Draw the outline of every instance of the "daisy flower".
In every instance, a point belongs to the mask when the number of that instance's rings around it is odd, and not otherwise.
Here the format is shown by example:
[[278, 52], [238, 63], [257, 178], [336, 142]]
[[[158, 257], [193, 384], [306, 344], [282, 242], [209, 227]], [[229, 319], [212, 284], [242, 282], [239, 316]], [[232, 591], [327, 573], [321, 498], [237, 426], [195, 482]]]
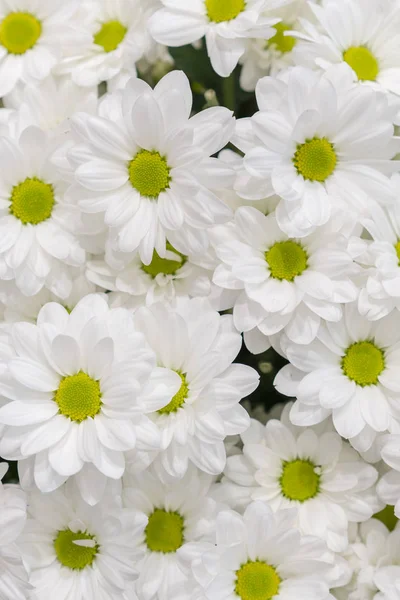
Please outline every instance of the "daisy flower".
[[289, 235], [301, 237], [311, 233], [315, 228], [328, 222], [333, 213], [333, 209], [339, 202], [341, 211], [355, 211], [358, 217], [368, 215], [372, 204], [377, 201], [384, 205], [394, 202], [394, 188], [388, 176], [399, 168], [397, 162], [392, 160], [399, 142], [393, 138], [393, 123], [397, 110], [396, 106], [389, 105], [387, 98], [372, 89], [353, 85], [350, 67], [333, 67], [324, 77], [301, 67], [295, 67], [283, 76], [262, 78], [257, 84], [256, 93], [259, 110], [251, 119], [238, 120], [236, 133], [232, 141], [245, 155], [242, 169], [237, 178], [235, 190], [244, 198], [256, 200], [276, 194], [283, 198], [275, 210], [279, 227]]
[[357, 287], [350, 279], [357, 269], [347, 249], [348, 242], [344, 236], [327, 227], [303, 238], [290, 238], [279, 229], [275, 214], [264, 215], [254, 207], [241, 207], [235, 213], [234, 222], [215, 228], [212, 234], [212, 241], [221, 264], [216, 268], [213, 279], [214, 283], [223, 288], [239, 291], [233, 307], [234, 323], [238, 330], [245, 332], [245, 342], [251, 350], [260, 351], [270, 346], [268, 337], [284, 331], [289, 338], [296, 343], [307, 344], [314, 339], [320, 327], [321, 318], [335, 323], [342, 318], [342, 303], [354, 301], [358, 293]]
[[115, 496], [111, 498], [106, 496], [97, 506], [91, 507], [83, 502], [73, 485], [67, 484], [60, 489], [46, 495], [35, 492], [30, 494], [29, 501], [28, 519], [25, 530], [19, 542], [24, 559], [30, 570], [30, 580], [35, 589], [34, 600], [46, 600], [53, 596], [63, 600], [114, 600], [127, 599], [124, 593], [128, 584], [137, 578], [139, 570], [138, 566], [143, 555], [140, 546], [140, 541], [147, 523], [147, 518], [143, 513], [122, 507]]
[[393, 434], [387, 434], [379, 437], [378, 444], [380, 455], [386, 467], [377, 485], [377, 492], [380, 499], [394, 510], [393, 517], [395, 514], [396, 522], [400, 515], [400, 434], [397, 432]]
[[189, 548], [213, 537], [217, 504], [208, 494], [213, 478], [199, 471], [195, 468], [190, 468], [183, 479], [165, 486], [153, 472], [146, 472], [134, 478], [127, 473], [124, 477], [123, 496], [124, 506], [145, 514], [148, 519], [148, 524], [141, 537], [139, 549], [145, 554], [140, 566], [140, 575], [136, 585], [136, 592], [141, 600], [150, 600], [154, 598], [161, 600], [169, 600], [185, 588], [187, 592], [185, 599], [190, 600], [194, 582], [189, 569], [186, 568], [185, 557]]
[[211, 308], [206, 300], [178, 298], [174, 307], [159, 303], [138, 310], [134, 316], [136, 327], [144, 333], [149, 344], [157, 356], [157, 364], [179, 375], [181, 382], [178, 392], [169, 398], [168, 402], [160, 398], [157, 406], [154, 396], [152, 419], [161, 434], [161, 453], [154, 464], [161, 479], [168, 477], [182, 477], [191, 463], [206, 473], [216, 475], [222, 472], [226, 459], [224, 440], [227, 436], [243, 432], [249, 425], [248, 414], [238, 402], [257, 388], [259, 377], [256, 371], [250, 367], [239, 364], [231, 364], [241, 348], [241, 336], [236, 332], [230, 315], [221, 316]]
[[233, 131], [234, 120], [230, 111], [222, 107], [216, 107], [200, 112], [189, 120], [192, 104], [192, 95], [188, 79], [182, 72], [174, 71], [163, 78], [153, 90], [142, 80], [132, 79], [122, 93], [113, 95], [100, 105], [100, 117], [92, 117], [82, 113], [72, 118], [72, 128], [80, 145], [70, 151], [70, 159], [76, 170], [75, 177], [79, 185], [72, 186], [69, 196], [76, 198], [83, 212], [90, 214], [103, 213], [106, 226], [112, 234], [111, 239], [115, 250], [123, 252], [139, 251], [140, 258], [147, 266], [152, 262], [154, 248], [162, 259], [166, 257], [166, 238], [175, 249], [184, 254], [204, 252], [209, 244], [206, 230], [216, 224], [226, 222], [231, 216], [231, 210], [214, 193], [233, 185], [234, 170], [211, 156], [227, 143]]
[[8, 469], [8, 464], [3, 462], [0, 464], [0, 498], [1, 518], [0, 541], [0, 597], [4, 600], [26, 600], [27, 596], [31, 589], [31, 587], [28, 582], [28, 575], [22, 559], [20, 550], [17, 544], [24, 529], [26, 522], [26, 495], [18, 485], [8, 484], [1, 483], [1, 481]]
[[397, 405], [399, 401], [400, 383], [398, 370], [400, 334], [398, 328], [398, 318], [394, 313], [376, 322], [371, 322], [360, 316], [354, 305], [347, 305], [343, 320], [333, 324], [327, 322], [321, 327], [316, 339], [305, 348], [282, 339], [281, 346], [290, 363], [280, 370], [275, 379], [275, 385], [279, 392], [298, 397], [289, 415], [294, 425], [309, 426], [321, 422], [332, 414], [334, 427], [341, 436], [350, 440], [356, 449], [366, 451], [372, 446], [377, 434], [388, 431], [394, 433], [399, 427], [399, 415]]
[[329, 548], [336, 553], [347, 549], [349, 522], [360, 522], [369, 519], [379, 507], [374, 485], [378, 475], [376, 469], [362, 460], [356, 451], [335, 432], [330, 424], [324, 427], [304, 428], [294, 427], [289, 420], [290, 405], [286, 405], [281, 420], [269, 420], [265, 427], [254, 420], [248, 431], [242, 434], [243, 453], [228, 458], [224, 479], [221, 485], [224, 499], [234, 508], [245, 507], [249, 501], [260, 500], [266, 503], [275, 511], [285, 508], [295, 508], [297, 512], [297, 525], [303, 534], [313, 535], [325, 540]]
[[180, 0], [160, 0], [163, 6], [150, 18], [148, 24], [150, 32], [156, 41], [167, 46], [180, 46], [195, 42], [205, 36], [208, 54], [213, 68], [217, 74], [223, 77], [228, 77], [233, 71], [246, 48], [246, 42], [248, 38], [259, 38], [266, 40], [274, 36], [277, 32], [271, 27], [278, 22], [279, 18], [271, 17], [265, 11], [287, 4], [287, 0], [194, 0], [189, 7]]
[[20, 476], [29, 488], [33, 483], [43, 492], [49, 492], [57, 488], [71, 476], [75, 477], [82, 495], [92, 503], [103, 493], [107, 478], [120, 479], [125, 469], [124, 451], [133, 450], [138, 440], [143, 444], [143, 436], [137, 431], [143, 426], [147, 434], [147, 449], [158, 448], [159, 441], [155, 427], [151, 428], [143, 414], [147, 399], [143, 395], [144, 387], [166, 402], [179, 387], [179, 376], [167, 370], [155, 368], [155, 356], [147, 344], [142, 334], [135, 329], [130, 312], [123, 309], [110, 310], [105, 300], [99, 295], [88, 295], [70, 312], [57, 303], [47, 303], [39, 313], [36, 325], [28, 323], [15, 323], [9, 330], [9, 340], [2, 352], [3, 367], [0, 377], [0, 390], [6, 402], [0, 410], [0, 422], [3, 426], [0, 438], [0, 455], [19, 461]]
[[40, 81], [48, 76], [61, 59], [62, 51], [77, 39], [77, 2], [73, 0], [66, 2], [62, 0], [9, 0], [0, 0], [0, 97], [12, 92], [18, 82]]
[[400, 95], [400, 67], [398, 59], [400, 51], [400, 35], [399, 30], [400, 20], [398, 2], [391, 7], [388, 1], [370, 0], [367, 11], [363, 0], [327, 0], [320, 7], [317, 3], [309, 4], [314, 18], [310, 20], [300, 19], [303, 30], [291, 33], [298, 39], [294, 53], [295, 62], [312, 68], [327, 69], [332, 65], [345, 63], [350, 66], [357, 81]]
[[81, 267], [85, 261], [85, 253], [77, 236], [81, 225], [79, 208], [65, 201], [64, 194], [67, 186], [61, 179], [58, 170], [50, 161], [54, 147], [51, 139], [47, 134], [36, 127], [27, 127], [17, 139], [4, 136], [0, 139], [0, 151], [2, 166], [0, 189], [0, 274], [1, 280], [14, 281], [18, 289], [26, 296], [33, 296], [45, 287], [63, 299], [68, 297], [72, 290], [72, 279], [70, 267]]

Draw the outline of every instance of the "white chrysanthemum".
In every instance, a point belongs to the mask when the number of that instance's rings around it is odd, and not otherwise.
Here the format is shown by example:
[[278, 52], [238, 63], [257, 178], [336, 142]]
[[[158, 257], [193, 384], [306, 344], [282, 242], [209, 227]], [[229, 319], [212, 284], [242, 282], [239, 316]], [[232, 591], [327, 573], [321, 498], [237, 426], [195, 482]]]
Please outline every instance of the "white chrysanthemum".
[[344, 236], [326, 228], [302, 239], [290, 238], [280, 230], [274, 213], [266, 216], [253, 207], [241, 207], [236, 211], [233, 223], [214, 229], [212, 241], [221, 263], [215, 271], [213, 281], [220, 287], [238, 291], [233, 311], [234, 323], [238, 330], [245, 332], [245, 341], [251, 351], [259, 352], [269, 347], [269, 336], [284, 331], [293, 342], [304, 344], [310, 343], [316, 336], [322, 319], [332, 322], [338, 322], [342, 316], [342, 303], [354, 301], [358, 293], [357, 287], [350, 279], [356, 268], [347, 249], [348, 242]]
[[251, 118], [238, 121], [233, 143], [245, 153], [243, 168], [237, 178], [235, 189], [242, 197], [254, 200], [277, 194], [283, 198], [275, 210], [279, 226], [292, 237], [303, 237], [330, 220], [336, 208], [345, 213], [355, 212], [358, 217], [367, 215], [374, 201], [385, 205], [394, 201], [393, 185], [387, 175], [398, 169], [398, 164], [392, 160], [399, 142], [393, 138], [393, 122], [397, 110], [396, 106], [390, 106], [384, 95], [369, 88], [357, 86], [352, 82], [350, 67], [343, 66], [333, 68], [323, 76], [302, 67], [296, 67], [278, 78], [266, 77], [257, 82], [256, 95], [260, 111]]
[[61, 298], [67, 298], [72, 290], [72, 279], [70, 267], [80, 267], [85, 262], [85, 253], [76, 235], [81, 226], [80, 213], [78, 207], [66, 202], [64, 196], [66, 185], [60, 178], [60, 174], [50, 160], [54, 147], [50, 138], [46, 133], [35, 127], [29, 127], [21, 133], [18, 140], [3, 136], [0, 141], [0, 152], [2, 168], [0, 191], [0, 278], [4, 280], [14, 280], [19, 290], [26, 296], [36, 295], [44, 286]]
[[81, 4], [79, 16], [82, 36], [82, 40], [66, 53], [56, 72], [71, 77], [72, 81], [80, 86], [93, 86], [105, 81], [113, 84], [117, 78], [135, 75], [135, 63], [141, 57], [146, 46], [146, 38], [144, 18], [140, 0], [84, 0]]
[[297, 512], [297, 525], [302, 533], [316, 536], [324, 539], [331, 550], [338, 552], [345, 550], [348, 544], [348, 522], [360, 522], [369, 519], [379, 507], [374, 485], [378, 475], [376, 469], [362, 460], [356, 451], [335, 432], [331, 425], [304, 429], [293, 426], [289, 420], [290, 404], [284, 410], [281, 420], [269, 420], [265, 428], [253, 420], [250, 429], [242, 435], [243, 454], [228, 458], [224, 479], [218, 494], [233, 508], [245, 508], [250, 500], [260, 500], [267, 503], [274, 511], [285, 508], [295, 508]]
[[367, 8], [363, 0], [327, 0], [321, 5], [309, 4], [315, 19], [302, 21], [302, 30], [294, 34], [299, 39], [294, 50], [295, 62], [313, 68], [326, 69], [333, 65], [345, 63], [351, 67], [357, 81], [400, 95], [400, 67], [399, 63], [400, 43], [400, 19], [398, 3], [393, 6], [386, 0], [370, 0]]
[[255, 369], [241, 364], [231, 364], [239, 352], [242, 343], [241, 336], [236, 332], [230, 315], [221, 316], [204, 300], [179, 298], [174, 308], [161, 303], [154, 304], [151, 308], [141, 308], [134, 315], [136, 327], [144, 333], [150, 346], [157, 356], [157, 364], [179, 374], [181, 386], [178, 392], [166, 402], [155, 393], [150, 407], [154, 411], [151, 417], [161, 434], [161, 452], [155, 464], [160, 477], [171, 476], [182, 477], [191, 463], [207, 473], [216, 475], [222, 472], [226, 459], [224, 440], [227, 436], [243, 432], [249, 425], [248, 413], [239, 404], [241, 399], [251, 393], [257, 387], [259, 377]]
[[79, 4], [74, 0], [39, 0], [0, 0], [0, 96], [4, 96], [12, 91], [18, 82], [27, 83], [33, 81], [39, 81], [47, 77], [60, 61], [63, 50], [76, 43], [78, 32], [77, 8]]
[[377, 445], [379, 453], [385, 464], [386, 469], [382, 469], [383, 473], [377, 485], [377, 492], [379, 497], [386, 505], [393, 506], [395, 515], [400, 519], [400, 436], [398, 431], [395, 433], [379, 436]]
[[[3, 333], [2, 357], [3, 365], [0, 378], [1, 393], [6, 403], [0, 410], [0, 422], [3, 426], [0, 442], [0, 455], [19, 461], [20, 476], [26, 486], [34, 483], [44, 493], [57, 488], [71, 476], [75, 475], [82, 494], [90, 503], [101, 495], [108, 477], [118, 480], [125, 470], [124, 452], [143, 445], [146, 450], [158, 448], [159, 440], [156, 429], [143, 414], [146, 410], [147, 394], [153, 393], [166, 402], [179, 387], [179, 379], [176, 374], [164, 369], [155, 368], [155, 356], [147, 344], [142, 334], [135, 329], [130, 312], [123, 309], [110, 310], [102, 296], [89, 295], [79, 302], [70, 314], [61, 305], [54, 303], [46, 304], [39, 313], [36, 326], [29, 323], [17, 323]], [[139, 433], [142, 426], [146, 435]]]
[[3, 484], [1, 482], [9, 466], [5, 463], [1, 463], [0, 468], [0, 512], [1, 516], [0, 527], [0, 598], [3, 600], [26, 600], [31, 587], [28, 583], [28, 575], [22, 559], [20, 550], [17, 545], [26, 522], [26, 497], [24, 492], [16, 484]]
[[194, 0], [188, 8], [187, 3], [180, 0], [161, 0], [163, 7], [149, 19], [149, 29], [151, 34], [157, 42], [170, 46], [180, 46], [195, 42], [205, 36], [208, 54], [212, 65], [217, 74], [223, 77], [229, 76], [237, 65], [238, 61], [245, 51], [247, 38], [260, 38], [265, 40], [272, 37], [276, 32], [272, 26], [278, 22], [279, 18], [271, 17], [265, 11], [285, 5], [288, 0]]
[[294, 524], [295, 511], [285, 510], [274, 513], [270, 507], [260, 502], [254, 502], [247, 507], [243, 517], [236, 512], [223, 510], [218, 515], [216, 521], [216, 549], [211, 547], [195, 560], [195, 548], [192, 552], [192, 566], [194, 575], [205, 591], [205, 595], [208, 600], [259, 600], [263, 599], [290, 600], [301, 597], [310, 600], [327, 600], [332, 559], [323, 541], [311, 536], [302, 536]]
[[231, 167], [210, 156], [220, 150], [229, 140], [234, 124], [231, 111], [222, 107], [215, 107], [201, 112], [189, 119], [192, 105], [192, 95], [187, 77], [181, 72], [174, 71], [163, 78], [153, 90], [143, 81], [132, 79], [122, 93], [110, 95], [100, 105], [100, 118], [82, 114], [72, 119], [72, 128], [80, 143], [69, 153], [76, 170], [75, 177], [79, 184], [70, 188], [69, 197], [75, 198], [84, 212], [90, 214], [101, 213], [110, 229], [116, 250], [127, 252], [138, 250], [142, 261], [147, 265], [152, 261], [154, 248], [163, 259], [166, 252], [166, 237], [174, 248], [185, 254], [205, 252], [208, 244], [207, 229], [231, 218], [231, 211], [214, 192], [232, 186], [234, 173]]
[[140, 549], [146, 554], [140, 565], [140, 575], [136, 585], [136, 591], [141, 600], [150, 600], [154, 598], [161, 600], [169, 600], [175, 597], [185, 589], [187, 594], [178, 598], [192, 599], [191, 592], [195, 583], [186, 565], [185, 559], [187, 550], [192, 545], [196, 545], [212, 538], [214, 532], [217, 504], [208, 494], [213, 478], [191, 467], [180, 482], [175, 481], [170, 485], [164, 485], [154, 473], [147, 472], [135, 477], [127, 475], [124, 478], [123, 496], [124, 506], [144, 513], [148, 519], [148, 523], [140, 542]]
[[83, 502], [73, 485], [66, 484], [61, 489], [46, 495], [35, 492], [29, 495], [28, 521], [19, 543], [22, 550], [24, 560], [30, 569], [30, 580], [35, 589], [33, 596], [34, 600], [48, 600], [51, 596], [63, 600], [127, 600], [124, 593], [130, 583], [138, 577], [139, 565], [143, 555], [140, 544], [147, 521], [146, 516], [141, 512], [123, 507], [117, 497], [105, 497], [101, 503], [92, 508]]
[[309, 426], [321, 422], [332, 414], [334, 426], [340, 435], [350, 440], [356, 449], [366, 451], [372, 446], [378, 432], [397, 432], [400, 422], [397, 405], [400, 399], [399, 349], [400, 333], [398, 325], [398, 317], [395, 312], [376, 322], [371, 322], [360, 316], [354, 304], [345, 307], [344, 319], [337, 323], [326, 323], [321, 327], [316, 339], [306, 348], [285, 340], [281, 340], [281, 346], [291, 363], [282, 368], [276, 377], [275, 384], [278, 390], [287, 395], [296, 396], [297, 400], [291, 410], [290, 417], [293, 423], [300, 426]]

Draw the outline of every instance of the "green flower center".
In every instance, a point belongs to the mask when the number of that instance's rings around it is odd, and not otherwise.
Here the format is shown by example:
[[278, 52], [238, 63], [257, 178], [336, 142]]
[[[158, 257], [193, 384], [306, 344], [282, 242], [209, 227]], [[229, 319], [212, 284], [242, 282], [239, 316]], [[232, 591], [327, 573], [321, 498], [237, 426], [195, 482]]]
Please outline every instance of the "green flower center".
[[395, 245], [395, 249], [398, 259], [399, 267], [400, 265], [400, 239]]
[[243, 600], [270, 600], [278, 594], [281, 580], [275, 568], [262, 561], [250, 561], [240, 567], [236, 574], [236, 580], [235, 593]]
[[154, 151], [141, 150], [129, 164], [129, 178], [132, 186], [143, 196], [153, 198], [158, 198], [159, 194], [169, 188], [169, 184], [171, 179], [170, 174], [170, 169], [167, 163], [166, 158], [161, 156], [158, 152]]
[[23, 54], [30, 49], [34, 47], [42, 32], [42, 27], [41, 22], [32, 15], [24, 12], [12, 12], [3, 19], [0, 25], [0, 42], [7, 50], [10, 54]]
[[367, 341], [353, 343], [346, 351], [342, 361], [342, 370], [346, 376], [360, 386], [377, 385], [379, 376], [385, 368], [385, 358], [384, 351], [377, 347], [373, 342]]
[[166, 247], [168, 251], [172, 252], [176, 255], [176, 259], [165, 258], [161, 258], [155, 250], [153, 254], [152, 262], [148, 265], [142, 265], [142, 270], [153, 278], [155, 278], [158, 274], [173, 275], [186, 263], [187, 257], [176, 250], [167, 241]]
[[145, 530], [146, 542], [149, 549], [154, 552], [159, 552], [168, 553], [175, 552], [181, 547], [184, 542], [184, 519], [178, 512], [170, 512], [160, 509], [155, 509], [153, 513], [149, 516], [148, 524]]
[[53, 186], [42, 181], [36, 178], [27, 178], [26, 180], [12, 188], [11, 198], [10, 213], [20, 220], [25, 224], [37, 224], [46, 220], [51, 216], [53, 207], [55, 202]]
[[159, 414], [169, 414], [177, 411], [185, 402], [187, 398], [189, 390], [189, 387], [187, 383], [185, 374], [178, 371], [177, 372], [181, 379], [181, 386], [177, 393], [173, 397], [169, 403], [158, 411]]
[[101, 395], [99, 383], [82, 371], [74, 375], [65, 377], [61, 382], [54, 398], [59, 407], [59, 412], [70, 419], [79, 423], [89, 417], [93, 417], [99, 413], [101, 408]]
[[107, 21], [109, 22], [103, 23], [99, 31], [95, 34], [93, 39], [94, 43], [102, 47], [105, 52], [111, 52], [115, 50], [123, 40], [127, 32], [127, 28], [118, 21]]
[[298, 243], [290, 240], [287, 241], [275, 243], [270, 249], [265, 252], [265, 258], [270, 270], [272, 277], [281, 280], [293, 281], [295, 277], [301, 274], [307, 267], [307, 254], [303, 247]]
[[343, 59], [355, 72], [359, 80], [374, 81], [379, 73], [379, 65], [377, 60], [368, 48], [362, 46], [357, 47], [351, 47], [343, 53]]
[[240, 13], [244, 11], [246, 5], [245, 0], [205, 0], [206, 9], [208, 17], [211, 21], [218, 23], [235, 19]]
[[389, 531], [393, 531], [398, 523], [398, 519], [394, 512], [394, 506], [388, 505], [379, 512], [373, 515], [373, 517], [379, 520], [386, 525]]
[[283, 32], [294, 29], [293, 27], [282, 22], [280, 22], [273, 26], [276, 31], [275, 35], [267, 41], [267, 47], [273, 46], [282, 53], [287, 53], [292, 51], [297, 41], [293, 36], [285, 36]]
[[92, 547], [82, 546], [75, 544], [74, 541], [81, 540], [94, 540], [94, 536], [80, 532], [74, 533], [69, 528], [58, 532], [56, 539], [54, 541], [54, 546], [57, 557], [60, 563], [67, 568], [77, 570], [81, 570], [91, 565], [100, 547], [96, 544]]
[[337, 157], [333, 145], [325, 138], [313, 138], [297, 146], [297, 150], [293, 158], [293, 162], [298, 173], [303, 176], [306, 180], [323, 182], [334, 172], [337, 161]]
[[282, 493], [288, 499], [301, 502], [308, 500], [316, 496], [319, 491], [320, 475], [315, 472], [316, 466], [310, 460], [297, 459], [289, 462], [283, 462], [283, 467], [281, 476], [279, 480]]

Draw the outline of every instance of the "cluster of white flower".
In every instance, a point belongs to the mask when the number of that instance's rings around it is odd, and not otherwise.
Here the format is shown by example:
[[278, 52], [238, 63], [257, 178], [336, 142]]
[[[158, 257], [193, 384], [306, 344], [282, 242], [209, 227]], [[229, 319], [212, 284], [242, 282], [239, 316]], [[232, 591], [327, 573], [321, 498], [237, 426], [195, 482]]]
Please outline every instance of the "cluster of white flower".
[[[400, 225], [400, 17], [399, 0], [0, 0], [0, 455], [4, 461], [17, 461], [19, 482], [0, 483], [0, 600], [400, 600]], [[235, 360], [242, 348], [255, 355], [270, 350], [287, 360], [273, 384], [289, 401], [257, 421], [240, 403], [260, 385], [258, 371]], [[193, 93], [200, 85], [174, 66], [174, 52], [182, 45], [210, 60], [218, 91], [202, 95], [203, 109], [193, 108]], [[256, 100], [258, 111], [238, 118], [234, 93]], [[8, 466], [1, 462], [0, 481]]]

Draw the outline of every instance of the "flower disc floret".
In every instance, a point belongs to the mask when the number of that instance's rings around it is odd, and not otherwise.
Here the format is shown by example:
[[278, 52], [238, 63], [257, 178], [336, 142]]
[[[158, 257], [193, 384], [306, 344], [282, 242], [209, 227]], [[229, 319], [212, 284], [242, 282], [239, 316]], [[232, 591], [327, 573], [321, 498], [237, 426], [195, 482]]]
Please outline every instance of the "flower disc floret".
[[97, 553], [99, 548], [97, 544], [93, 546], [83, 546], [75, 544], [74, 541], [85, 540], [93, 540], [94, 536], [81, 532], [74, 533], [69, 529], [59, 531], [54, 541], [54, 548], [58, 559], [61, 564], [69, 569], [78, 570], [82, 570], [91, 565]]
[[143, 196], [153, 198], [158, 198], [159, 194], [169, 188], [169, 183], [171, 179], [170, 174], [170, 169], [165, 158], [161, 156], [158, 152], [154, 151], [141, 150], [128, 165], [130, 184]]
[[265, 258], [270, 270], [272, 277], [281, 280], [293, 281], [296, 276], [300, 275], [307, 267], [307, 254], [303, 247], [298, 243], [290, 240], [282, 242], [278, 242], [265, 252]]
[[142, 270], [153, 278], [155, 278], [158, 274], [171, 275], [175, 275], [178, 270], [186, 263], [187, 257], [177, 251], [176, 251], [168, 242], [166, 246], [168, 251], [174, 252], [177, 256], [179, 260], [173, 260], [165, 258], [161, 258], [155, 250], [153, 253], [153, 257], [151, 263], [148, 265], [142, 265]]
[[360, 46], [358, 47], [351, 47], [343, 53], [343, 59], [355, 72], [359, 80], [364, 81], [375, 81], [379, 73], [379, 65], [377, 60], [370, 50], [364, 46]]
[[313, 138], [297, 146], [297, 150], [293, 158], [293, 162], [298, 173], [303, 176], [305, 180], [324, 182], [334, 172], [337, 161], [336, 153], [332, 144], [325, 138]]
[[42, 181], [36, 178], [29, 178], [17, 185], [12, 189], [10, 211], [13, 215], [25, 224], [37, 224], [46, 220], [51, 216], [53, 207], [55, 202], [53, 186]]
[[149, 517], [148, 523], [145, 530], [146, 542], [147, 546], [151, 551], [156, 552], [170, 553], [175, 552], [184, 544], [184, 518], [177, 512], [171, 512], [160, 509], [156, 509]]
[[105, 52], [111, 52], [115, 50], [120, 44], [124, 39], [127, 32], [127, 28], [118, 21], [114, 20], [103, 23], [100, 29], [94, 36], [93, 40], [95, 44], [101, 46]]
[[385, 358], [384, 351], [379, 348], [371, 341], [354, 342], [347, 350], [342, 360], [342, 370], [347, 377], [362, 387], [377, 384], [379, 376], [385, 368]]
[[278, 593], [281, 580], [275, 568], [262, 561], [250, 561], [240, 567], [236, 574], [236, 580], [235, 593], [243, 600], [271, 600]]
[[276, 34], [273, 37], [269, 39], [267, 43], [267, 47], [274, 47], [283, 54], [287, 53], [292, 51], [295, 45], [297, 40], [292, 36], [285, 36], [284, 33], [289, 30], [293, 29], [290, 25], [280, 22], [272, 27], [276, 30]]
[[3, 19], [0, 25], [0, 43], [6, 48], [9, 53], [18, 55], [23, 54], [35, 46], [42, 33], [42, 26], [40, 21], [35, 17], [29, 13], [21, 12], [11, 12]]
[[181, 379], [181, 386], [177, 393], [173, 397], [169, 403], [158, 411], [159, 414], [168, 414], [172, 413], [177, 412], [180, 407], [184, 404], [188, 396], [189, 388], [187, 383], [185, 374], [177, 372]]
[[303, 502], [316, 496], [319, 493], [320, 475], [314, 471], [316, 467], [310, 460], [305, 460], [297, 459], [297, 460], [285, 462], [283, 466], [280, 482], [282, 493], [288, 499], [295, 501]]
[[101, 406], [101, 395], [99, 382], [93, 379], [83, 372], [64, 378], [61, 382], [55, 396], [55, 401], [59, 407], [59, 412], [70, 419], [79, 423], [92, 416], [92, 418], [100, 412]]
[[208, 17], [211, 21], [218, 23], [235, 19], [239, 14], [245, 10], [246, 5], [245, 0], [205, 0], [206, 9]]

